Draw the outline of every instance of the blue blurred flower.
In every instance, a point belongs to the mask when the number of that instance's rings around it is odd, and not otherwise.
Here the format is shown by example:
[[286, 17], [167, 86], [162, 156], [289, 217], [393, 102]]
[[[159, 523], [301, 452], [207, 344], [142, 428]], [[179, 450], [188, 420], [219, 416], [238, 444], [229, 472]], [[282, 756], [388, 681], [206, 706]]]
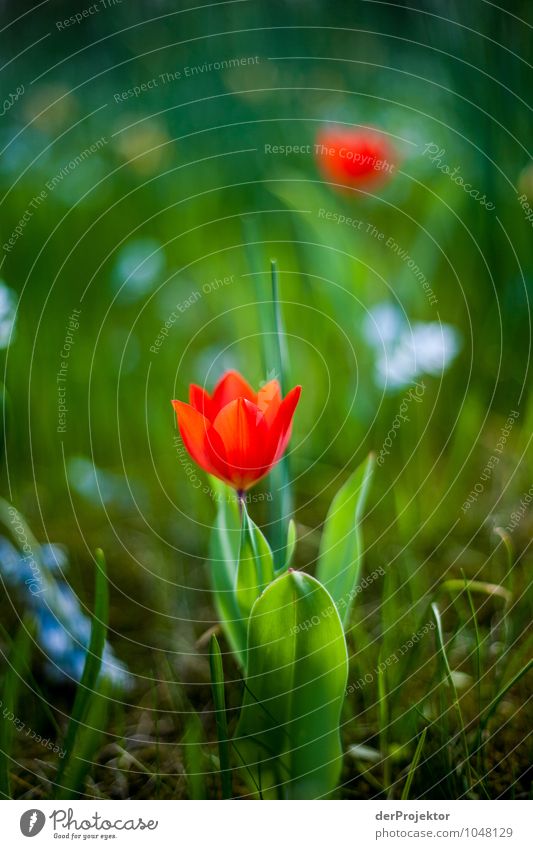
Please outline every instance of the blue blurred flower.
[[130, 509], [137, 504], [141, 506], [147, 503], [146, 490], [138, 480], [132, 481], [115, 473], [99, 468], [88, 458], [80, 456], [69, 457], [67, 467], [69, 482], [76, 491], [88, 501], [97, 506], [106, 505], [119, 507], [123, 509]]
[[4, 281], [0, 279], [0, 349], [6, 348], [13, 339], [16, 314], [17, 297], [15, 292], [8, 288]]
[[40, 554], [42, 563], [47, 570], [54, 573], [58, 572], [62, 572], [68, 568], [68, 560], [66, 548], [57, 544], [42, 544], [40, 547]]
[[[47, 659], [46, 672], [53, 680], [60, 681], [66, 677], [77, 681], [81, 679], [91, 632], [90, 619], [83, 613], [78, 599], [68, 584], [60, 577], [68, 568], [68, 560], [65, 548], [54, 544], [43, 545], [33, 550], [31, 557], [22, 555], [7, 538], [0, 536], [0, 574], [7, 585], [19, 593], [28, 613], [33, 616], [36, 626], [36, 639]], [[129, 674], [125, 665], [117, 660], [110, 646], [106, 642], [102, 662], [102, 675], [118, 686], [127, 687], [129, 683]], [[39, 591], [36, 591], [35, 562], [39, 568]], [[34, 569], [29, 565], [33, 561]]]
[[97, 468], [88, 458], [77, 456], [69, 458], [67, 464], [69, 481], [78, 493], [94, 504], [109, 504], [120, 500], [124, 493], [124, 481], [112, 473]]

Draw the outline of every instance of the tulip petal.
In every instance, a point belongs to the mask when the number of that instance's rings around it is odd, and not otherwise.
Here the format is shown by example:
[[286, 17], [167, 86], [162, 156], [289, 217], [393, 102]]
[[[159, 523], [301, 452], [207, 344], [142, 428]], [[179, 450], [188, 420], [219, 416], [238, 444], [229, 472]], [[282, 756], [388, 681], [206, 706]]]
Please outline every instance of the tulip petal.
[[325, 176], [333, 181], [355, 186], [359, 185], [363, 186], [384, 181], [389, 176], [396, 162], [396, 152], [386, 136], [376, 131], [367, 129], [353, 130], [342, 128], [324, 129], [317, 137], [318, 161]]
[[301, 394], [301, 386], [295, 386], [287, 395], [281, 403], [278, 412], [272, 425], [269, 437], [269, 448], [272, 458], [269, 464], [273, 465], [280, 459], [284, 452], [290, 439], [292, 428], [292, 419]]
[[211, 396], [201, 387], [195, 384], [190, 384], [189, 395], [190, 405], [204, 416], [211, 421], [212, 419], [212, 411], [213, 405]]
[[172, 404], [176, 412], [180, 433], [184, 444], [187, 450], [196, 463], [209, 473], [217, 474], [211, 458], [211, 452], [207, 437], [211, 426], [208, 419], [187, 403], [173, 399]]
[[255, 404], [242, 397], [228, 403], [218, 414], [213, 424], [213, 429], [220, 438], [224, 446], [225, 454], [225, 461], [234, 486], [245, 490], [268, 471], [268, 456], [266, 452], [268, 444], [268, 428], [263, 415]]
[[240, 397], [245, 398], [249, 401], [255, 404], [257, 399], [256, 394], [246, 380], [236, 370], [230, 370], [223, 375], [216, 385], [212, 395], [212, 407], [211, 409], [213, 420], [223, 407]]
[[259, 391], [257, 395], [257, 406], [263, 412], [266, 422], [269, 427], [273, 422], [278, 412], [281, 402], [281, 392], [279, 382], [274, 379], [265, 384]]
[[269, 381], [256, 395], [246, 381], [235, 370], [226, 373], [216, 386], [212, 397], [201, 387], [193, 384], [190, 388], [190, 404], [179, 401], [172, 401], [177, 416], [180, 433], [187, 451], [199, 466], [239, 490], [245, 490], [266, 475], [283, 454], [290, 436], [292, 420], [302, 387], [296, 387], [282, 400], [278, 380]]

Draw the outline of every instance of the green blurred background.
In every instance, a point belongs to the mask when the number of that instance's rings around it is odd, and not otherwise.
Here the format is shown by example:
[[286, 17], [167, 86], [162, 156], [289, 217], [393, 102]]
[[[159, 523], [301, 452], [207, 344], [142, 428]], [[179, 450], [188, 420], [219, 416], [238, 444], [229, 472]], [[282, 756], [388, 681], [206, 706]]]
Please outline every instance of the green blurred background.
[[[533, 206], [533, 171], [530, 158], [531, 4], [517, 0], [502, 10], [485, 3], [422, 1], [415, 10], [402, 3], [251, 0], [190, 8], [188, 3], [122, 1], [86, 15], [80, 23], [57, 25], [88, 6], [57, 1], [34, 8], [2, 2], [3, 92], [24, 91], [0, 119], [1, 240], [4, 246], [28, 209], [32, 213], [11, 250], [2, 252], [1, 280], [19, 296], [14, 339], [2, 353], [6, 401], [3, 494], [27, 517], [38, 539], [66, 544], [71, 558], [70, 582], [90, 609], [93, 580], [91, 553], [97, 545], [106, 551], [112, 584], [111, 643], [136, 680], [133, 705], [142, 702], [167, 657], [199, 711], [209, 702], [204, 647], [195, 643], [215, 621], [204, 564], [214, 508], [209, 496], [179, 462], [171, 398], [186, 398], [190, 381], [211, 386], [226, 367], [237, 367], [256, 386], [264, 378], [256, 281], [276, 258], [292, 383], [303, 385], [290, 453], [299, 536], [298, 566], [311, 569], [327, 507], [339, 485], [372, 448], [380, 450], [406, 390], [385, 390], [375, 381], [375, 353], [364, 337], [365, 315], [382, 301], [398, 304], [409, 322], [443, 322], [456, 328], [461, 349], [443, 375], [426, 376], [423, 403], [413, 405], [374, 484], [365, 525], [367, 571], [387, 567], [396, 616], [404, 621], [444, 577], [467, 575], [496, 583], [510, 581], [494, 526], [505, 526], [531, 483], [532, 408], [530, 386], [531, 225], [517, 197], [525, 193]], [[264, 145], [312, 145], [318, 130], [329, 123], [376, 127], [385, 132], [400, 154], [397, 174], [382, 187], [342, 193], [325, 183], [312, 153], [271, 154]], [[524, 599], [532, 523], [529, 511], [514, 533], [515, 639], [521, 637], [531, 614]], [[370, 588], [355, 613], [370, 659], [381, 630], [382, 587]], [[471, 509], [462, 511], [513, 410], [520, 412], [497, 465]], [[430, 144], [496, 207], [489, 212], [437, 168], [423, 150]], [[394, 240], [422, 270], [439, 302], [433, 306], [404, 260], [367, 231], [368, 224]], [[58, 421], [58, 380], [69, 317], [80, 309], [66, 372], [67, 413]], [[361, 230], [321, 218], [323, 209], [364, 221]], [[254, 63], [217, 70], [204, 65], [255, 56]], [[150, 350], [172, 312], [178, 313], [160, 347]], [[490, 600], [480, 619], [490, 631], [494, 611]], [[263, 504], [251, 509], [256, 521], [266, 520]], [[17, 618], [6, 601], [6, 623]], [[44, 190], [43, 203], [30, 204]]]

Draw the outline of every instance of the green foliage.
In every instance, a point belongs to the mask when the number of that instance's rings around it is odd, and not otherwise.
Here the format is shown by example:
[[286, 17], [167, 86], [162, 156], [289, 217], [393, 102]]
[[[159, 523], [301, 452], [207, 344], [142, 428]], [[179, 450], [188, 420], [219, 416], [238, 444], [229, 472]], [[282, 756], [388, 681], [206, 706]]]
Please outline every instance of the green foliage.
[[461, 705], [457, 690], [452, 673], [443, 634], [442, 622], [439, 610], [436, 604], [432, 603], [431, 608], [436, 624], [436, 636], [437, 646], [439, 650], [444, 677], [447, 682], [452, 694], [452, 702], [456, 709], [459, 721], [459, 728], [463, 746], [465, 771], [469, 788], [472, 786], [472, 780], [470, 760], [470, 755]]
[[21, 687], [27, 679], [32, 641], [31, 628], [23, 622], [14, 640], [9, 658], [5, 658], [7, 666], [3, 682], [1, 703], [2, 713], [0, 717], [0, 794], [7, 798], [11, 798], [10, 769], [12, 754], [13, 739], [20, 697]]
[[342, 761], [339, 721], [345, 691], [348, 665], [346, 645], [342, 625], [330, 595], [317, 580], [301, 572], [291, 571], [275, 580], [255, 603], [250, 617], [244, 702], [235, 737], [235, 745], [263, 798], [303, 799], [325, 797], [332, 793], [337, 785]]
[[408, 773], [401, 797], [404, 800], [410, 798], [410, 793], [411, 787], [416, 770], [419, 764], [424, 746], [427, 733], [427, 726], [422, 731], [411, 763], [409, 769]]
[[211, 681], [216, 720], [217, 733], [219, 753], [221, 785], [223, 798], [231, 798], [232, 792], [232, 786], [230, 766], [230, 747], [227, 723], [224, 687], [224, 674], [221, 654], [217, 638], [213, 633], [210, 643], [210, 661]]
[[374, 457], [371, 453], [367, 459], [353, 474], [335, 496], [328, 512], [321, 540], [317, 573], [317, 577], [333, 597], [343, 624], [347, 625], [362, 562], [363, 543], [360, 524], [374, 465]]
[[533, 668], [533, 659], [530, 658], [511, 679], [501, 689], [494, 697], [483, 713], [480, 723], [481, 729], [485, 728], [497, 709], [502, 700], [512, 687]]
[[239, 511], [234, 492], [222, 483], [211, 478], [218, 500], [218, 509], [210, 541], [210, 567], [214, 598], [218, 614], [226, 637], [239, 663], [243, 667], [246, 644], [246, 625], [247, 617], [242, 616], [235, 593], [242, 531]]
[[[271, 471], [268, 480], [274, 496], [270, 504], [271, 539], [275, 563], [281, 569], [286, 561], [286, 544], [288, 536], [288, 526], [293, 510], [293, 499], [289, 463], [289, 455], [285, 453], [278, 464]], [[271, 328], [265, 337], [266, 362], [272, 366], [280, 383], [283, 396], [289, 391], [289, 368], [287, 347], [284, 330], [280, 300], [279, 283], [277, 265], [275, 261], [271, 261]]]
[[297, 536], [296, 525], [293, 519], [291, 518], [288, 525], [287, 533], [286, 560], [283, 569], [287, 569], [291, 566], [295, 551], [297, 540]]
[[181, 743], [183, 748], [183, 752], [189, 799], [200, 800], [209, 798], [207, 786], [207, 776], [211, 772], [205, 750], [205, 732], [200, 717], [192, 709], [186, 723], [186, 728]]
[[272, 581], [274, 574], [274, 568], [272, 552], [263, 534], [247, 514], [246, 505], [242, 504], [242, 524], [241, 541], [235, 591], [238, 605], [243, 616], [247, 621], [254, 602], [267, 585]]
[[[288, 354], [281, 308], [277, 265], [275, 261], [270, 262], [270, 280], [266, 277], [261, 259], [260, 234], [254, 221], [247, 219], [244, 227], [247, 240], [247, 252], [254, 275], [254, 281], [261, 333], [263, 371], [266, 379], [276, 378], [280, 384], [283, 396], [290, 390]], [[293, 507], [293, 500], [288, 457], [286, 453], [268, 475], [268, 485], [274, 497], [269, 503], [269, 536], [273, 552], [276, 571], [282, 571], [288, 561], [287, 546], [289, 528]]]
[[[531, 484], [531, 223], [517, 196], [525, 193], [531, 206], [533, 172], [528, 153], [530, 79], [524, 72], [531, 4], [517, 0], [506, 9], [485, 3], [481, 18], [471, 4], [455, 4], [450, 21], [393, 3], [309, 4], [309, 27], [303, 29], [297, 4], [222, 3], [203, 14], [177, 15], [188, 47], [168, 44], [168, 27], [177, 4], [161, 0], [161, 15], [150, 23], [151, 43], [168, 47], [143, 56], [143, 4], [115, 6], [112, 40], [106, 16], [93, 16], [90, 50], [83, 25], [54, 41], [54, 73], [35, 78], [49, 64], [47, 32], [56, 31], [54, 4], [41, 4], [10, 31], [3, 81], [6, 97], [23, 81], [27, 92], [1, 119], [6, 148], [1, 173], [5, 242], [27, 208], [32, 213], [22, 239], [4, 257], [1, 278], [18, 297], [16, 333], [3, 359], [3, 488], [39, 530], [39, 537], [67, 545], [72, 584], [85, 604], [86, 541], [100, 537], [105, 506], [118, 541], [113, 566], [120, 589], [112, 615], [126, 660], [139, 676], [129, 704], [103, 713], [100, 728], [123, 737], [124, 751], [141, 755], [128, 730], [151, 721], [142, 699], [159, 650], [169, 651], [184, 697], [160, 728], [175, 743], [183, 729], [183, 713], [208, 714], [207, 660], [195, 642], [216, 616], [243, 672], [246, 652], [246, 622], [235, 594], [242, 524], [235, 501], [219, 507], [211, 548], [212, 596], [204, 592], [205, 529], [212, 521], [213, 505], [172, 454], [170, 396], [185, 398], [189, 381], [211, 385], [225, 367], [238, 367], [255, 386], [275, 369], [285, 388], [303, 383], [289, 459], [300, 532], [298, 562], [303, 568], [317, 557], [317, 529], [325, 513], [321, 494], [353, 453], [382, 445], [400, 406], [402, 390], [374, 385], [376, 361], [364, 339], [364, 317], [379, 302], [398, 303], [409, 321], [453, 323], [462, 337], [462, 350], [444, 376], [428, 374], [423, 402], [411, 407], [372, 486], [373, 510], [364, 522], [365, 574], [386, 563], [386, 575], [366, 587], [351, 610], [339, 610], [349, 632], [354, 682], [369, 673], [368, 682], [350, 692], [344, 707], [346, 745], [386, 745], [390, 783], [385, 792], [382, 760], [360, 775], [352, 759], [343, 795], [405, 794], [412, 798], [454, 798], [464, 793], [465, 731], [472, 769], [483, 769], [488, 794], [530, 796], [527, 752], [531, 605], [532, 511], [520, 506]], [[346, 123], [381, 127], [399, 149], [398, 169], [388, 184], [340, 194], [322, 178], [312, 151], [317, 133], [326, 122]], [[50, 685], [38, 652], [24, 677], [37, 695], [24, 703], [24, 686], [2, 670], [2, 695], [36, 731], [53, 727], [73, 695], [65, 683]], [[249, 68], [210, 70], [117, 104], [115, 94], [174, 68], [219, 60], [217, 40], [202, 38], [207, 20], [210, 32], [223, 32], [227, 56], [277, 56], [281, 31], [285, 55], [307, 57], [283, 63], [283, 88], [272, 61]], [[12, 794], [36, 799], [49, 795], [56, 757], [8, 726]], [[264, 485], [274, 495], [265, 527], [258, 521], [264, 507], [250, 509], [274, 549], [276, 575], [291, 565], [286, 523], [292, 499], [285, 459]], [[165, 266], [136, 300], [115, 299], [117, 281], [134, 294], [116, 259], [140, 237], [158, 240]], [[68, 430], [59, 435], [56, 382], [66, 318], [75, 306], [83, 309], [68, 368]], [[215, 724], [205, 721], [212, 738], [188, 749], [189, 796], [206, 795], [203, 752], [216, 746]], [[520, 412], [480, 497], [465, 513], [460, 506], [479, 482], [511, 408]], [[140, 793], [133, 771], [120, 767], [119, 788], [101, 778], [115, 772], [112, 753], [93, 790], [103, 796]], [[90, 454], [112, 482], [99, 488], [69, 473], [72, 457]], [[338, 557], [321, 577], [338, 601], [354, 588]], [[240, 704], [240, 675], [225, 657], [228, 719]], [[445, 172], [454, 169], [497, 206], [489, 213]], [[0, 621], [12, 636], [19, 626], [8, 587], [2, 599]], [[310, 144], [310, 154], [266, 155], [265, 144]], [[434, 636], [425, 631], [432, 599], [438, 599], [443, 628]], [[175, 689], [158, 660], [156, 704]], [[39, 209], [29, 205], [55, 174], [64, 175]], [[96, 727], [100, 701], [98, 685], [84, 723]], [[507, 550], [492, 558], [491, 521]], [[422, 756], [415, 764], [421, 716], [428, 723]], [[429, 141], [441, 148], [442, 169], [423, 152]], [[93, 157], [79, 155], [101, 135], [108, 141]], [[232, 283], [207, 292], [204, 283], [231, 275]], [[292, 369], [279, 357], [285, 331]], [[7, 534], [19, 546], [9, 514], [3, 514]], [[2, 636], [2, 650], [13, 663], [13, 644]], [[352, 62], [354, 37], [359, 55], [379, 62]], [[162, 326], [165, 336], [156, 354], [150, 349]], [[166, 796], [186, 783], [163, 781]], [[155, 748], [148, 742], [142, 759], [150, 766]], [[428, 302], [424, 276], [439, 301]], [[195, 717], [188, 732], [204, 739]], [[184, 303], [195, 290], [202, 295], [190, 308]], [[160, 773], [176, 772], [170, 756]], [[86, 83], [101, 66], [112, 70]], [[277, 257], [279, 281], [268, 266]], [[98, 742], [89, 736], [81, 756]], [[159, 747], [164, 761], [173, 745]], [[79, 788], [87, 778], [71, 773]]]
[[101, 746], [109, 720], [109, 705], [112, 698], [112, 686], [108, 679], [102, 676], [97, 681], [89, 699], [83, 724], [78, 729], [75, 740], [66, 753], [64, 758], [69, 760], [61, 779], [62, 786], [57, 791], [57, 799], [70, 799], [78, 793], [82, 793], [86, 777], [95, 764], [93, 759]]

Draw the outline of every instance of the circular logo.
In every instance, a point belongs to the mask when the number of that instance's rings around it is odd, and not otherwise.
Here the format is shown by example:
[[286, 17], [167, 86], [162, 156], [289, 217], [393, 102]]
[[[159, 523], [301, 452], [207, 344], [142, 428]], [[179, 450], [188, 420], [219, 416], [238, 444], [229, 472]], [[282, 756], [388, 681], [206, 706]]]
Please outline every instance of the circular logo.
[[38, 834], [44, 827], [46, 820], [45, 814], [41, 811], [37, 809], [30, 809], [22, 814], [20, 821], [20, 829], [23, 835], [27, 837], [32, 837]]

